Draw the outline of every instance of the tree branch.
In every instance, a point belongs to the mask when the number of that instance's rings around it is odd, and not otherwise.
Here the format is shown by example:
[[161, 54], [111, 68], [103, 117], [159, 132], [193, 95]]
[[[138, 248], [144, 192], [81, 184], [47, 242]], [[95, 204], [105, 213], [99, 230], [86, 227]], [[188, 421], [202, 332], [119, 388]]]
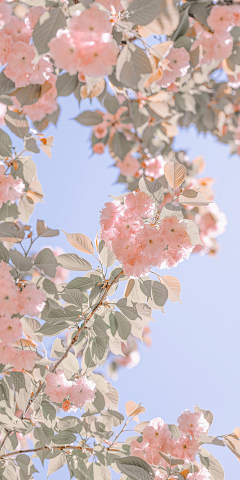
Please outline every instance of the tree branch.
[[[76, 342], [80, 334], [83, 330], [87, 328], [86, 324], [92, 317], [97, 310], [103, 303], [106, 297], [108, 292], [113, 284], [118, 280], [123, 273], [122, 269], [121, 272], [114, 278], [112, 282], [107, 285], [104, 293], [100, 301], [99, 302], [89, 315], [84, 323], [84, 327], [78, 327], [78, 331], [77, 332], [73, 338], [70, 344], [63, 355], [57, 362], [54, 367], [51, 373], [55, 373], [58, 367], [61, 363], [67, 356], [67, 355], [72, 347]], [[28, 402], [25, 412], [23, 412], [20, 418], [22, 419], [25, 415], [28, 410], [39, 394], [42, 390], [44, 385], [44, 381], [38, 388], [34, 395], [32, 395]], [[0, 448], [2, 449], [7, 439], [12, 432], [13, 431], [8, 431], [6, 435], [1, 443], [1, 447]]]

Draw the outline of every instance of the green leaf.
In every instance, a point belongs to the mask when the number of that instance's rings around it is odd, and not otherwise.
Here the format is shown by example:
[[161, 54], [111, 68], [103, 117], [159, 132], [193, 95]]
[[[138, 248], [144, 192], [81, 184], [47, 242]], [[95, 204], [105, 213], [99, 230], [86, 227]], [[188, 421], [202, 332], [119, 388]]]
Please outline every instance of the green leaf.
[[88, 271], [92, 270], [92, 265], [86, 260], [78, 256], [78, 255], [74, 253], [71, 253], [67, 254], [63, 254], [56, 257], [57, 262], [59, 266], [68, 270], [77, 271]]
[[190, 50], [192, 43], [191, 39], [188, 37], [184, 35], [185, 36], [180, 36], [174, 43], [174, 48], [179, 48], [183, 47], [188, 51]]
[[115, 336], [118, 328], [118, 324], [114, 314], [112, 313], [110, 313], [109, 318], [110, 326], [110, 330], [112, 335]]
[[168, 291], [166, 287], [164, 285], [157, 281], [153, 281], [152, 286], [152, 295], [153, 299], [156, 304], [157, 305], [161, 307], [166, 303], [168, 296]]
[[154, 180], [153, 182], [149, 181], [144, 175], [140, 178], [139, 183], [139, 189], [143, 192], [147, 194], [152, 200], [158, 204], [159, 204], [163, 201], [164, 195], [164, 191], [161, 182], [158, 180]]
[[25, 231], [21, 229], [21, 231], [14, 222], [5, 222], [0, 224], [0, 239], [1, 241], [16, 242], [21, 242], [25, 236]]
[[212, 3], [211, 0], [207, 1], [195, 2], [191, 5], [189, 12], [189, 14], [206, 27], [209, 28], [209, 26], [207, 22], [207, 18], [210, 13], [211, 9], [209, 8], [210, 9], [205, 8], [207, 7]]
[[7, 125], [12, 132], [20, 138], [22, 138], [22, 139], [28, 134], [29, 130], [29, 124], [24, 114], [20, 114], [17, 112], [8, 110], [4, 117], [6, 125]]
[[54, 420], [56, 416], [56, 411], [54, 407], [46, 400], [43, 400], [41, 403], [41, 408], [46, 419]]
[[0, 261], [2, 260], [7, 263], [9, 262], [9, 253], [5, 246], [4, 245], [0, 243]]
[[60, 322], [62, 323], [53, 324], [53, 325], [46, 323], [43, 325], [41, 327], [36, 333], [40, 333], [46, 336], [53, 336], [57, 335], [68, 328], [69, 324], [66, 322]]
[[12, 154], [11, 148], [12, 146], [12, 142], [10, 138], [7, 133], [5, 133], [1, 128], [0, 131], [0, 156], [5, 158], [6, 157], [10, 157]]
[[18, 211], [17, 206], [15, 203], [11, 204], [4, 203], [0, 210], [0, 221], [9, 220], [16, 220], [18, 216]]
[[83, 417], [98, 413], [102, 412], [102, 411], [105, 407], [105, 400], [103, 395], [98, 389], [95, 394], [95, 397], [94, 402], [90, 403], [91, 402], [86, 402], [84, 407], [86, 412], [86, 413], [82, 415]]
[[28, 151], [35, 153], [39, 153], [40, 151], [40, 150], [37, 145], [35, 138], [32, 136], [26, 136], [24, 139], [24, 148], [27, 152]]
[[97, 112], [91, 111], [83, 111], [79, 116], [75, 118], [75, 120], [83, 125], [87, 126], [91, 126], [96, 125], [102, 122], [103, 120], [103, 116]]
[[42, 90], [42, 85], [38, 84], [31, 84], [25, 87], [19, 88], [18, 88], [15, 93], [16, 98], [20, 103], [22, 108], [25, 105], [30, 105], [34, 104], [40, 99]]
[[33, 30], [32, 36], [34, 45], [36, 48], [39, 54], [43, 54], [49, 51], [48, 43], [49, 43], [51, 39], [55, 36], [58, 30], [66, 26], [66, 19], [63, 13], [60, 8], [53, 8], [49, 11], [44, 13], [39, 19]]
[[116, 66], [116, 76], [119, 81], [125, 86], [136, 90], [138, 88], [138, 84], [141, 79], [141, 75], [151, 73], [152, 69], [148, 58], [144, 51], [139, 47], [133, 44], [125, 46], [121, 52], [118, 58]]
[[100, 259], [103, 265], [108, 268], [112, 266], [115, 263], [116, 259], [115, 255], [114, 254], [108, 247], [102, 239], [99, 244], [99, 253]]
[[69, 75], [69, 73], [65, 73], [62, 75], [58, 76], [56, 84], [57, 92], [58, 92], [58, 96], [67, 96], [74, 92], [78, 84], [78, 76], [76, 75]]
[[[119, 108], [119, 103], [116, 97], [107, 93], [104, 99], [104, 105], [108, 112], [112, 114], [112, 115], [116, 114], [116, 113]], [[121, 32], [120, 35], [122, 35]]]
[[82, 306], [82, 293], [78, 290], [80, 289], [65, 289], [63, 293], [61, 294], [61, 298], [66, 302], [77, 306], [80, 307]]
[[95, 285], [92, 289], [89, 296], [89, 305], [93, 306], [94, 305], [99, 301], [104, 291], [101, 286], [102, 285]]
[[95, 320], [93, 325], [93, 329], [97, 336], [99, 337], [103, 337], [103, 338], [107, 336], [106, 332], [107, 326], [100, 316], [95, 315]]
[[44, 272], [44, 273], [50, 277], [54, 278], [56, 274], [57, 261], [53, 253], [49, 248], [44, 248], [46, 249], [41, 250], [35, 259], [34, 264], [35, 266]]
[[76, 441], [76, 437], [73, 433], [66, 431], [64, 431], [59, 433], [52, 438], [53, 443], [59, 445], [65, 445], [74, 443]]
[[134, 480], [152, 480], [154, 477], [154, 473], [151, 467], [145, 461], [138, 457], [130, 456], [131, 457], [116, 458], [115, 462], [121, 473], [125, 474], [129, 477]]
[[131, 3], [131, 14], [129, 17], [129, 21], [133, 22], [134, 24], [141, 25], [148, 25], [151, 21], [155, 19], [158, 14], [160, 10], [161, 2], [158, 1], [160, 0], [133, 0]]
[[184, 11], [180, 13], [180, 19], [179, 24], [177, 28], [171, 37], [173, 41], [175, 41], [186, 34], [189, 29], [189, 12], [190, 4], [188, 7], [184, 9]]
[[16, 84], [9, 79], [5, 75], [3, 70], [0, 74], [0, 95], [7, 94], [12, 92], [16, 89], [15, 85]]
[[91, 288], [95, 285], [95, 281], [94, 281], [89, 278], [85, 277], [78, 277], [68, 283], [66, 287], [68, 289], [74, 289], [76, 288], [83, 292]]
[[92, 354], [96, 356], [98, 360], [102, 360], [107, 349], [107, 341], [106, 337], [104, 338], [95, 337], [92, 342]]
[[210, 471], [212, 480], [224, 480], [224, 476], [225, 477], [223, 468], [217, 459], [209, 452], [204, 448], [201, 448], [199, 456], [200, 458], [201, 464], [204, 466]]
[[60, 230], [55, 230], [48, 228], [43, 220], [37, 220], [37, 224], [36, 228], [38, 236], [39, 237], [49, 237], [58, 236], [60, 232], [58, 231]]
[[[128, 298], [123, 298], [118, 301], [116, 305], [123, 314], [131, 320], [134, 320], [139, 317], [139, 316], [136, 309], [132, 306], [132, 302], [127, 299]], [[129, 304], [131, 305], [128, 305]]]
[[131, 324], [127, 318], [119, 312], [116, 311], [115, 313], [115, 317], [117, 321], [118, 327], [118, 333], [121, 339], [126, 340], [128, 340], [127, 339], [131, 332]]
[[47, 473], [47, 477], [48, 477], [53, 473], [57, 471], [63, 467], [66, 463], [67, 462], [66, 457], [63, 452], [59, 452], [61, 453], [56, 457], [52, 459], [49, 460], [48, 470]]
[[115, 154], [122, 160], [124, 159], [128, 152], [132, 149], [133, 145], [133, 143], [127, 140], [125, 136], [122, 132], [116, 132], [113, 137], [112, 142], [112, 150], [113, 148]]
[[62, 361], [62, 365], [64, 368], [65, 369], [72, 373], [76, 373], [75, 374], [79, 372], [79, 364], [77, 359], [73, 353], [69, 352], [66, 358]]
[[16, 250], [10, 250], [9, 254], [12, 262], [15, 266], [19, 272], [26, 272], [32, 269], [32, 260], [28, 257], [25, 258], [21, 253]]

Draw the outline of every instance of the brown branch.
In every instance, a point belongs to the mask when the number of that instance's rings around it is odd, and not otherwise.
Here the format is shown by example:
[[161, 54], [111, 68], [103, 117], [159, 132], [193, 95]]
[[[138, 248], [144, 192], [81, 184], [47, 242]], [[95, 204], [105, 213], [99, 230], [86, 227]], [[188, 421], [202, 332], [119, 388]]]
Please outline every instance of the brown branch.
[[[78, 327], [78, 330], [67, 349], [63, 356], [58, 360], [54, 367], [51, 373], [55, 373], [56, 370], [61, 363], [67, 356], [68, 353], [72, 347], [76, 342], [80, 334], [83, 330], [87, 328], [86, 324], [92, 317], [97, 310], [103, 303], [106, 297], [108, 292], [113, 284], [118, 280], [123, 273], [123, 270], [114, 278], [112, 282], [108, 284], [102, 297], [100, 301], [92, 311], [89, 315], [84, 323], [84, 327]], [[37, 397], [42, 390], [44, 385], [44, 383], [42, 383], [38, 388], [34, 395], [32, 395], [28, 402], [25, 412], [23, 412], [20, 418], [22, 419], [23, 418], [33, 402]], [[12, 432], [13, 431], [8, 431], [1, 444], [1, 450], [5, 443], [5, 442], [9, 436]]]
[[[89, 451], [93, 454], [94, 453], [94, 449], [84, 446], [79, 446], [66, 445], [62, 446], [54, 446], [51, 448], [45, 446], [33, 449], [19, 450], [14, 451], [0, 456], [0, 460], [13, 455], [30, 453], [31, 452], [35, 452], [43, 450], [47, 450], [49, 451], [54, 450], [58, 450], [63, 451], [64, 449], [73, 450], [85, 450]], [[115, 449], [111, 449], [111, 451], [119, 452], [118, 451], [120, 450]]]

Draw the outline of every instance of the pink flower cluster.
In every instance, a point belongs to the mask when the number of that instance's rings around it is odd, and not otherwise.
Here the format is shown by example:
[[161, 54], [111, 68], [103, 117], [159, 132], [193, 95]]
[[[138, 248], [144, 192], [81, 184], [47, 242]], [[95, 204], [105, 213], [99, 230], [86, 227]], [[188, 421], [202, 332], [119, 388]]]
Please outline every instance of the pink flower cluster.
[[221, 34], [227, 31], [229, 31], [235, 26], [240, 27], [240, 5], [236, 5], [230, 6], [229, 5], [223, 6], [215, 5], [211, 10], [210, 14], [207, 19], [207, 23], [214, 32]]
[[57, 373], [48, 373], [46, 377], [46, 386], [44, 391], [46, 395], [48, 395], [51, 401], [59, 403], [63, 403], [63, 408], [66, 412], [66, 406], [72, 404], [77, 407], [82, 408], [87, 401], [92, 403], [95, 397], [96, 387], [95, 383], [91, 380], [87, 379], [87, 377], [83, 376], [74, 381], [67, 380], [62, 370], [57, 370]]
[[58, 68], [64, 69], [72, 75], [78, 72], [81, 80], [83, 74], [91, 77], [97, 77], [111, 74], [112, 68], [116, 63], [118, 52], [118, 46], [112, 41], [111, 30], [111, 25], [107, 13], [99, 10], [95, 4], [91, 4], [91, 8], [81, 11], [77, 10], [71, 20], [69, 30], [60, 29], [54, 38], [49, 42], [50, 54]]
[[[34, 122], [38, 121], [39, 122], [43, 120], [47, 114], [50, 115], [54, 113], [58, 109], [57, 96], [57, 91], [56, 86], [57, 76], [51, 73], [52, 67], [48, 67], [50, 68], [48, 75], [48, 79], [47, 82], [51, 87], [47, 92], [43, 94], [41, 98], [35, 103], [31, 105], [26, 105], [21, 108], [22, 112], [30, 118]], [[15, 96], [13, 98], [14, 104], [13, 109], [17, 108], [20, 109], [20, 103]], [[39, 62], [39, 68], [38, 72], [41, 74], [41, 62], [45, 62], [43, 57]]]
[[210, 14], [207, 19], [207, 22], [209, 26], [214, 33], [208, 32], [202, 29], [201, 25], [197, 22], [194, 23], [194, 27], [197, 33], [197, 40], [192, 44], [191, 50], [195, 50], [200, 45], [200, 60], [199, 65], [206, 64], [210, 64], [214, 60], [221, 62], [223, 59], [227, 58], [231, 55], [233, 46], [233, 38], [230, 33], [231, 29], [236, 26], [236, 28], [240, 26], [240, 5], [225, 6], [215, 5], [211, 10]]
[[167, 217], [155, 224], [152, 223], [153, 217], [156, 213], [156, 206], [149, 196], [140, 191], [131, 193], [125, 196], [124, 205], [122, 205], [117, 201], [106, 203], [104, 208], [101, 213], [100, 221], [101, 225], [101, 237], [113, 252], [118, 260], [122, 264], [124, 272], [127, 276], [137, 277], [148, 274], [151, 266], [157, 266], [160, 268], [170, 268], [177, 265], [181, 261], [189, 256], [193, 248], [191, 241], [186, 229], [188, 224], [184, 221], [180, 220], [175, 216]]
[[190, 59], [189, 54], [184, 47], [176, 48], [172, 47], [167, 57], [167, 62], [163, 63], [164, 70], [162, 78], [158, 81], [156, 83], [162, 87], [169, 87], [177, 78], [181, 77], [186, 74], [190, 66]]
[[0, 363], [6, 364], [10, 364], [16, 369], [32, 370], [37, 358], [36, 353], [29, 350], [20, 350], [13, 347], [12, 343], [21, 339], [22, 335], [22, 325], [17, 315], [23, 315], [38, 316], [43, 309], [45, 304], [45, 296], [42, 290], [37, 289], [36, 285], [30, 283], [20, 290], [13, 281], [10, 273], [11, 267], [1, 260], [0, 265], [0, 351]]
[[192, 45], [191, 50], [195, 50], [196, 48], [200, 46], [200, 57], [199, 65], [207, 64], [211, 64], [213, 60], [221, 62], [223, 59], [227, 58], [231, 55], [233, 46], [233, 38], [229, 32], [223, 32], [221, 33], [217, 32], [213, 34], [202, 29], [199, 29], [198, 37], [196, 41]]
[[49, 75], [52, 70], [52, 66], [49, 58], [45, 56], [38, 63], [34, 64], [35, 52], [33, 44], [31, 43], [32, 31], [34, 25], [45, 10], [43, 7], [33, 7], [25, 18], [26, 19], [20, 19], [15, 16], [12, 16], [0, 32], [0, 61], [2, 65], [7, 64], [4, 71], [5, 75], [14, 82], [17, 88], [24, 87], [30, 84], [42, 84], [49, 79]]
[[227, 223], [226, 215], [220, 211], [216, 203], [212, 201], [208, 206], [204, 207], [200, 207], [199, 212], [195, 215], [194, 220], [198, 227], [201, 240], [203, 242], [204, 246], [197, 245], [194, 249], [194, 252], [209, 253], [214, 254], [218, 250], [218, 246], [216, 238], [220, 235], [225, 232], [226, 227]]
[[128, 108], [124, 106], [120, 106], [116, 113], [112, 114], [108, 112], [104, 113], [99, 111], [97, 112], [102, 115], [103, 119], [102, 122], [93, 127], [93, 132], [97, 139], [101, 139], [105, 137], [109, 132], [109, 138], [113, 137], [115, 133], [121, 130], [124, 131], [131, 131], [133, 127], [133, 123], [126, 123], [122, 122], [121, 116], [128, 111]]
[[15, 201], [21, 198], [24, 192], [25, 187], [23, 181], [20, 179], [15, 179], [10, 175], [6, 176], [5, 173], [5, 168], [4, 164], [0, 164], [0, 208], [2, 207], [3, 203], [5, 203], [9, 201], [13, 204]]
[[[201, 412], [192, 412], [185, 410], [178, 419], [179, 430], [181, 431], [180, 437], [173, 437], [168, 425], [159, 417], [152, 420], [147, 427], [144, 428], [141, 441], [133, 440], [131, 444], [131, 455], [137, 456], [141, 458], [151, 465], [161, 466], [165, 469], [168, 465], [159, 452], [178, 458], [182, 459], [187, 463], [195, 461], [195, 457], [199, 450], [201, 433], [207, 433], [209, 427], [209, 423], [205, 419]], [[210, 476], [208, 470], [201, 469], [195, 474], [190, 474], [194, 476], [188, 476], [192, 480], [207, 480]], [[162, 477], [158, 475], [154, 478], [165, 480], [167, 474], [162, 473]]]

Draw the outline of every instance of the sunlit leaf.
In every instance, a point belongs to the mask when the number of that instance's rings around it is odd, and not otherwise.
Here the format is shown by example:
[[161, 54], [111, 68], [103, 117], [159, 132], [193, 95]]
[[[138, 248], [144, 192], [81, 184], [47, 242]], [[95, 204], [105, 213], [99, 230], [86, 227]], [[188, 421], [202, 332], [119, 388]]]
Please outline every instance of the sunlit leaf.
[[68, 242], [75, 248], [85, 253], [92, 255], [94, 255], [94, 248], [92, 243], [90, 239], [85, 234], [77, 233], [71, 233], [73, 234], [68, 233], [61, 229], [65, 234], [67, 237]]

